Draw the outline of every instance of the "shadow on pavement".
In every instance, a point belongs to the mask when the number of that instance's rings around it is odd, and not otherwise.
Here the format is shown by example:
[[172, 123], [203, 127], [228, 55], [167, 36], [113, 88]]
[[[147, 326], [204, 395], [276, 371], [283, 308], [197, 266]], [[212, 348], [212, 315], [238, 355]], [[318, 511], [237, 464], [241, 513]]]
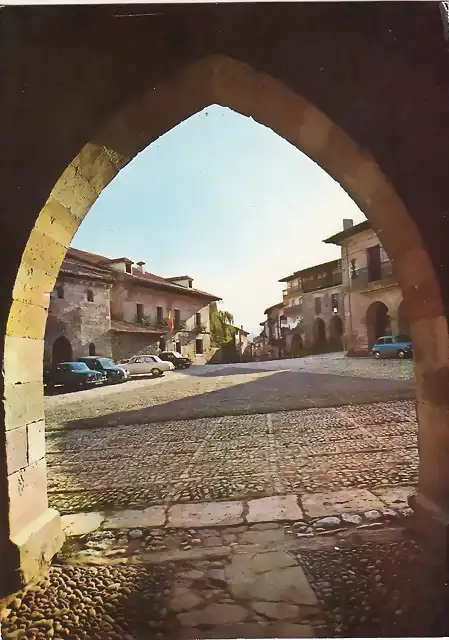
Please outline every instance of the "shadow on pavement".
[[262, 376], [257, 380], [239, 384], [222, 389], [141, 408], [111, 413], [92, 418], [79, 419], [62, 422], [55, 428], [92, 428], [106, 426], [126, 425], [232, 415], [240, 415], [332, 406], [415, 399], [414, 380], [404, 380], [371, 379], [295, 372], [284, 372], [280, 371], [268, 376]]

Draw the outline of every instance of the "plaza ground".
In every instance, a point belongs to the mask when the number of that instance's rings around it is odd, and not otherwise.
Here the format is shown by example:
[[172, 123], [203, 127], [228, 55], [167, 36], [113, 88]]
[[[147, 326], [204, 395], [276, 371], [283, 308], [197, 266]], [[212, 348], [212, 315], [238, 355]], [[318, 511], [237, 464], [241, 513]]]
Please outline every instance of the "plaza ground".
[[48, 483], [50, 505], [60, 510], [68, 538], [45, 583], [18, 596], [4, 623], [4, 638], [23, 636], [14, 634], [21, 629], [31, 638], [193, 638], [447, 635], [446, 584], [439, 568], [410, 532], [412, 513], [406, 500], [416, 486], [418, 469], [417, 425], [414, 407], [413, 363], [347, 359], [336, 353], [301, 359], [246, 364], [197, 367], [156, 380], [137, 380], [120, 386], [46, 397]]

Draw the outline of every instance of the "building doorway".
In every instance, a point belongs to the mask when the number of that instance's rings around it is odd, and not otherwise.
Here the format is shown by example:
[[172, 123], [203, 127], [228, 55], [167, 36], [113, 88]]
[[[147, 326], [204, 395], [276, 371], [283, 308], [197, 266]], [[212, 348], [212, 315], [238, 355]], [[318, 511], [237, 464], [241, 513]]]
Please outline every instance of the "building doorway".
[[327, 342], [326, 337], [326, 330], [324, 320], [321, 318], [316, 318], [313, 327], [313, 338], [314, 346], [321, 347], [325, 346]]
[[387, 306], [383, 302], [377, 301], [369, 306], [366, 315], [366, 322], [368, 338], [368, 348], [371, 349], [373, 345], [380, 336], [391, 335], [391, 324]]
[[343, 343], [342, 339], [343, 333], [343, 323], [340, 315], [336, 314], [331, 317], [329, 324], [329, 342], [334, 346], [339, 349], [343, 349]]
[[72, 361], [73, 357], [73, 352], [71, 344], [69, 340], [65, 336], [61, 336], [56, 339], [53, 345], [52, 352], [52, 363], [53, 365], [57, 364], [61, 362], [68, 362]]

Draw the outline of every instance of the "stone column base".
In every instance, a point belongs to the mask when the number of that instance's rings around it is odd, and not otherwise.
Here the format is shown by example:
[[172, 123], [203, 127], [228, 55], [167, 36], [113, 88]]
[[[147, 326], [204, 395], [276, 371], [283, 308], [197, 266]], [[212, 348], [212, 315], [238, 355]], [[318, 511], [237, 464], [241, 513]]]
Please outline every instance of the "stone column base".
[[418, 534], [432, 549], [437, 554], [442, 566], [444, 566], [449, 575], [449, 511], [443, 509], [436, 503], [419, 493], [410, 496], [408, 500], [411, 507], [414, 511], [413, 526]]
[[55, 554], [59, 551], [65, 541], [60, 515], [56, 510], [49, 508], [17, 534], [10, 539], [7, 565], [4, 569], [6, 574], [3, 586], [4, 596], [14, 592], [36, 579], [46, 568]]

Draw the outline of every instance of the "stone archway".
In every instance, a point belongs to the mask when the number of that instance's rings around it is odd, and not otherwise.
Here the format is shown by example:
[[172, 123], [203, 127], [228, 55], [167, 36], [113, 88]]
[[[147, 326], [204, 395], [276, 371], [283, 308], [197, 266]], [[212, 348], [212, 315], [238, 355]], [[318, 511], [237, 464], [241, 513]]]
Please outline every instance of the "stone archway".
[[327, 344], [326, 331], [325, 323], [323, 319], [319, 317], [317, 317], [314, 322], [312, 331], [313, 337], [313, 347], [323, 347]]
[[300, 333], [295, 333], [292, 337], [289, 355], [295, 356], [299, 356], [304, 348], [303, 339]]
[[343, 349], [343, 322], [339, 314], [333, 314], [329, 322], [329, 343], [339, 349]]
[[68, 362], [72, 361], [73, 355], [73, 350], [70, 341], [64, 336], [60, 336], [54, 341], [52, 349], [52, 363], [53, 365], [57, 364], [61, 362]]
[[[60, 167], [61, 173], [41, 211], [36, 210], [31, 232], [25, 247], [20, 245], [21, 262], [14, 285], [6, 329], [4, 364], [6, 423], [8, 429], [23, 428], [43, 419], [41, 354], [48, 304], [48, 292], [52, 290], [66, 251], [79, 225], [102, 190], [132, 158], [162, 134], [192, 114], [211, 104], [227, 106], [267, 126], [313, 159], [349, 193], [371, 221], [393, 263], [393, 269], [407, 302], [417, 357], [417, 375], [423, 386], [418, 388], [418, 396], [429, 402], [428, 380], [447, 364], [447, 326], [437, 278], [420, 233], [394, 188], [369, 152], [361, 147], [324, 113], [281, 81], [240, 61], [224, 55], [213, 55], [196, 61], [141, 93], [106, 122], [68, 165]], [[38, 572], [43, 559], [49, 559], [61, 542], [58, 514], [47, 507], [45, 458], [43, 454], [20, 472], [23, 489], [19, 493], [14, 470], [7, 479], [5, 492], [8, 496], [9, 543], [13, 550], [23, 580], [28, 580]], [[424, 478], [424, 486], [438, 489], [433, 471]], [[319, 338], [325, 338], [324, 322], [320, 319]], [[426, 420], [430, 410], [424, 406], [422, 420]], [[20, 413], [15, 408], [24, 406], [27, 411]], [[17, 351], [21, 354], [22, 365], [18, 364]], [[90, 136], [90, 126], [86, 126], [85, 135]]]
[[368, 348], [370, 349], [379, 337], [387, 335], [391, 335], [391, 324], [387, 306], [383, 302], [377, 301], [369, 305], [366, 315], [366, 323], [368, 338]]

